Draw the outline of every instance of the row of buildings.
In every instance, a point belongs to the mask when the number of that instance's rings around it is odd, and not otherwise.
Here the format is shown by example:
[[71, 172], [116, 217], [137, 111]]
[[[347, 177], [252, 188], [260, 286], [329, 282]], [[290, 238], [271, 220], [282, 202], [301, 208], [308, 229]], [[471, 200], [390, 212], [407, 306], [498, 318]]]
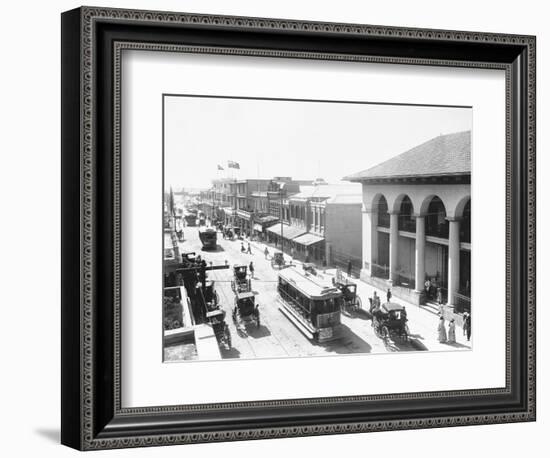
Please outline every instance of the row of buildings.
[[328, 265], [346, 266], [350, 261], [358, 275], [362, 264], [361, 208], [362, 204], [361, 185], [351, 183], [329, 184], [320, 179], [313, 181], [295, 180], [290, 177], [275, 177], [271, 179], [222, 179], [214, 180], [212, 188], [202, 194], [202, 210], [209, 216], [223, 221], [226, 226], [238, 227], [241, 231], [282, 248], [285, 252], [293, 254], [296, 258]]
[[419, 304], [428, 301], [441, 301], [454, 311], [470, 310], [471, 282], [471, 131], [465, 131], [436, 137], [369, 169], [352, 174], [344, 178], [347, 184], [327, 184], [320, 180], [313, 182], [293, 180], [289, 177], [275, 177], [271, 179], [215, 180], [211, 189], [201, 196], [206, 213], [270, 242], [282, 244], [284, 251], [328, 265], [345, 266], [351, 260], [355, 271], [367, 282], [382, 288], [391, 286], [394, 295]]

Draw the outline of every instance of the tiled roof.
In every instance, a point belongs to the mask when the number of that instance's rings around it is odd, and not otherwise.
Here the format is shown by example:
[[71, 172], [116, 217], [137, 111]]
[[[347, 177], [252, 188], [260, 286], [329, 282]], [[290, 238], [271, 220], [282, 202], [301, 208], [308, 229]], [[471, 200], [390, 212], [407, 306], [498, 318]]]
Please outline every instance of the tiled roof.
[[471, 175], [471, 131], [464, 131], [436, 137], [403, 153], [377, 165], [371, 168], [345, 177], [344, 179], [350, 181], [366, 181], [373, 179], [396, 177], [432, 177], [454, 175]]

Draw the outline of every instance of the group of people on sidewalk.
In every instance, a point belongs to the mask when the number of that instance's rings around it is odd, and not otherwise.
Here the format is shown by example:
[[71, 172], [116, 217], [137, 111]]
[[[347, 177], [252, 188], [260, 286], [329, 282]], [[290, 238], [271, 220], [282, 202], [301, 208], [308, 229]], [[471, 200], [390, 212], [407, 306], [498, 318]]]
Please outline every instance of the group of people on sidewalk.
[[[438, 339], [440, 343], [447, 343], [452, 344], [456, 343], [456, 327], [454, 317], [449, 321], [448, 328], [446, 328], [444, 315], [440, 314], [440, 318], [437, 331], [438, 331]], [[471, 335], [471, 316], [468, 312], [464, 312], [463, 317], [463, 335], [466, 336], [467, 340], [470, 341]]]

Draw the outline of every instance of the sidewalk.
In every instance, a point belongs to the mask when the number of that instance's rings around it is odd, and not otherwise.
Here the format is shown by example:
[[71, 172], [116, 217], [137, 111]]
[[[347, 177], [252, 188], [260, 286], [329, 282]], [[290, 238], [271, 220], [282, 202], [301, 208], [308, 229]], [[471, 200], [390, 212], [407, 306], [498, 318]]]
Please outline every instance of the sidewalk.
[[[421, 306], [415, 305], [393, 296], [391, 301], [397, 303], [406, 307], [408, 319], [408, 324], [412, 343], [417, 350], [432, 351], [471, 350], [472, 346], [472, 341], [467, 341], [466, 337], [463, 333], [462, 327], [456, 325], [455, 331], [456, 335], [456, 344], [439, 343], [438, 338], [438, 332], [439, 316], [435, 313]], [[373, 296], [374, 290], [381, 298], [382, 302], [385, 302], [386, 295], [386, 291], [375, 287], [355, 277], [349, 277], [344, 272], [343, 275], [357, 284], [357, 293], [362, 298], [363, 308], [369, 308], [369, 302], [368, 298]], [[257, 250], [263, 254], [267, 245], [271, 257], [274, 251], [281, 251], [279, 249], [267, 244], [257, 241], [250, 241], [251, 247]], [[285, 261], [297, 266], [302, 266], [303, 262], [290, 258], [292, 257], [284, 252]], [[336, 276], [336, 268], [332, 267], [325, 270], [318, 266], [319, 271], [331, 276]], [[445, 329], [448, 331], [449, 322], [445, 320]], [[244, 242], [248, 242], [247, 238]]]

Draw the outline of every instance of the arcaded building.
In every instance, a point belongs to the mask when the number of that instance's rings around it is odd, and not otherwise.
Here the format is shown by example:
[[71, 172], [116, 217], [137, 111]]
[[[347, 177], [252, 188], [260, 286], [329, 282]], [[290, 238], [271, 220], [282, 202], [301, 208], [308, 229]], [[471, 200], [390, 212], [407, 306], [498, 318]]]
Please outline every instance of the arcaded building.
[[362, 224], [363, 244], [361, 278], [370, 283], [383, 288], [391, 285], [393, 294], [415, 303], [438, 300], [438, 293], [447, 305], [459, 312], [470, 309], [471, 277], [470, 273], [471, 255], [471, 131], [465, 131], [436, 137], [371, 168], [349, 176], [344, 179], [362, 184], [363, 213]]

